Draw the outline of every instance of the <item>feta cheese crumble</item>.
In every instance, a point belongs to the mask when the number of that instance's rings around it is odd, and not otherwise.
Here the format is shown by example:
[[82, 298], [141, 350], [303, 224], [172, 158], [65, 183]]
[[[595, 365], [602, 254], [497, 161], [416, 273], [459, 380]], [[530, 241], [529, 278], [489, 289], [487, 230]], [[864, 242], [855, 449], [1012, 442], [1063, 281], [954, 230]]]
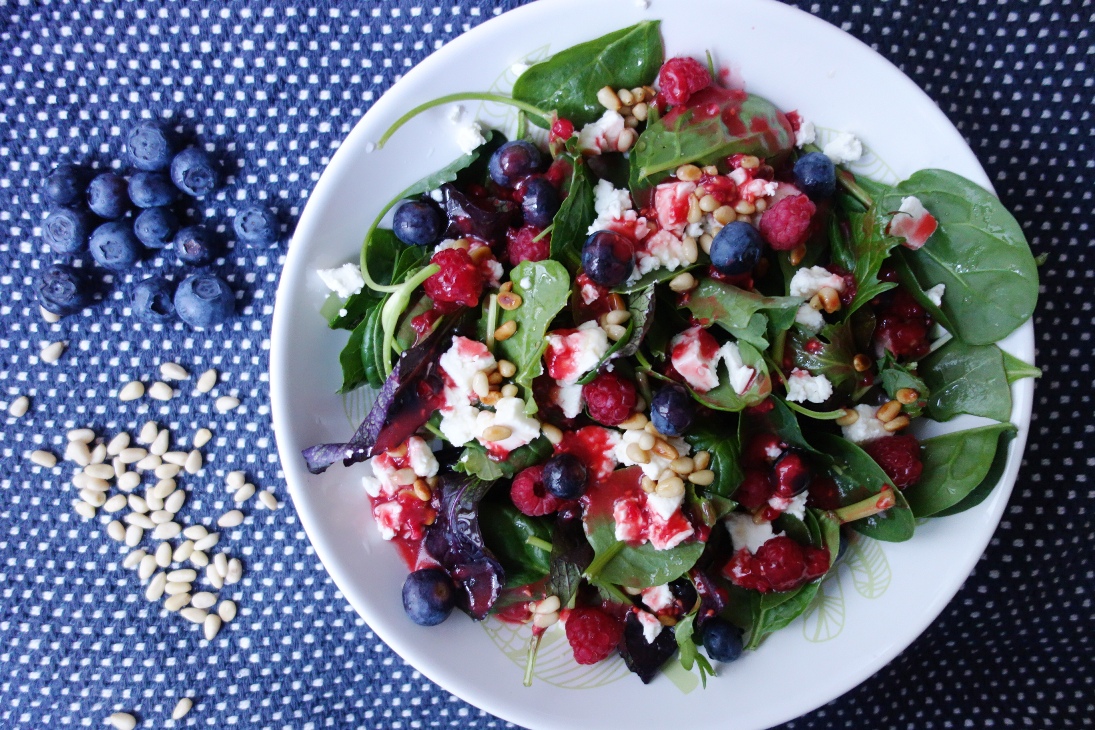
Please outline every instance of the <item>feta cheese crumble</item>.
[[825, 375], [812, 375], [809, 371], [798, 368], [794, 368], [787, 380], [787, 401], [794, 402], [800, 402], [823, 403], [833, 394], [832, 384]]
[[937, 307], [941, 306], [943, 296], [944, 296], [946, 288], [945, 284], [941, 283], [925, 291], [925, 294], [930, 301]]
[[556, 388], [554, 392], [554, 398], [556, 405], [558, 405], [566, 418], [575, 418], [581, 413], [583, 405], [583, 398], [582, 396], [583, 386], [576, 383], [567, 383], [563, 381], [556, 381]]
[[856, 406], [855, 410], [859, 417], [852, 425], [842, 427], [843, 437], [852, 442], [860, 445], [886, 437], [895, 435], [886, 430], [883, 422], [876, 417], [878, 408], [864, 404]]
[[936, 230], [938, 226], [938, 221], [924, 206], [922, 202], [915, 196], [909, 196], [903, 198], [888, 227], [887, 231], [890, 235], [904, 239], [902, 245], [913, 250], [921, 248]]
[[755, 375], [755, 369], [744, 365], [737, 343], [727, 342], [719, 349], [718, 356], [726, 366], [728, 371], [728, 381], [735, 392], [740, 395], [747, 390]]
[[790, 514], [801, 520], [805, 519], [806, 504], [808, 496], [808, 492], [804, 492], [789, 499], [775, 496], [769, 499], [768, 504], [772, 508], [784, 513]]
[[795, 141], [796, 147], [801, 148], [816, 141], [816, 128], [813, 122], [806, 120], [801, 120], [799, 127], [795, 134]]
[[615, 188], [610, 181], [601, 179], [594, 188], [594, 207], [597, 217], [587, 230], [587, 234], [591, 234], [597, 231], [608, 229], [613, 221], [620, 219], [624, 216], [625, 211], [631, 210], [633, 206], [629, 191]]
[[625, 128], [625, 118], [616, 111], [606, 110], [601, 118], [582, 127], [578, 134], [578, 144], [581, 151], [587, 154], [599, 154], [604, 151], [617, 152], [619, 138]]
[[758, 524], [754, 522], [752, 514], [732, 513], [722, 520], [732, 540], [733, 549], [735, 553], [744, 548], [754, 554], [763, 544], [777, 535], [773, 530], [771, 522], [765, 521]]
[[[645, 431], [639, 430], [630, 430], [622, 432], [620, 440], [615, 444], [614, 453], [617, 461], [624, 466], [640, 466], [644, 474], [652, 479], [657, 479], [661, 472], [668, 468], [671, 461], [653, 452], [649, 452], [649, 463], [640, 464], [632, 459], [627, 454], [628, 447], [633, 443], [637, 444]], [[668, 437], [664, 439], [677, 450], [680, 456], [688, 455], [691, 446], [680, 437]], [[667, 506], [667, 500], [659, 498], [661, 502], [656, 506], [658, 512], [662, 513]], [[672, 515], [672, 510], [668, 513]]]
[[636, 610], [636, 614], [643, 631], [643, 636], [646, 643], [651, 644], [655, 641], [662, 631], [663, 627], [657, 617], [650, 613], [640, 610]]
[[807, 299], [811, 298], [824, 288], [832, 288], [839, 293], [845, 290], [845, 282], [842, 276], [835, 274], [820, 266], [813, 266], [797, 270], [790, 283], [790, 295]]
[[358, 264], [352, 263], [346, 263], [339, 267], [327, 269], [318, 269], [317, 274], [326, 286], [340, 297], [344, 299], [361, 291], [365, 284]]
[[668, 584], [662, 584], [662, 585], [646, 588], [641, 591], [641, 601], [653, 612], [657, 612], [669, 608], [673, 605], [674, 600], [672, 592]]
[[548, 334], [545, 354], [548, 374], [555, 379], [566, 384], [574, 384], [587, 372], [594, 368], [608, 350], [610, 346], [606, 332], [593, 320], [582, 324], [574, 331], [564, 335], [555, 333]]
[[[540, 422], [525, 413], [526, 405], [522, 399], [515, 397], [501, 397], [494, 406], [494, 411], [480, 410], [476, 416], [476, 438], [495, 456], [503, 457], [512, 451], [531, 442], [540, 434]], [[502, 426], [510, 429], [510, 436], [499, 441], [488, 442], [483, 439], [484, 431], [493, 426]]]
[[463, 105], [454, 105], [450, 110], [448, 116], [449, 121], [456, 127], [456, 141], [461, 150], [465, 153], [471, 152], [486, 142], [481, 125], [475, 119], [465, 120], [465, 111]]
[[824, 327], [825, 323], [824, 317], [820, 311], [811, 307], [808, 303], [804, 303], [797, 309], [795, 317], [795, 322], [801, 325], [813, 333], [817, 333]]
[[718, 369], [720, 362], [725, 363], [728, 373], [728, 382], [737, 394], [741, 394], [747, 390], [757, 371], [744, 364], [737, 343], [727, 342], [708, 356], [708, 352], [715, 347], [715, 340], [700, 327], [696, 326], [684, 331], [673, 338], [670, 343], [672, 365], [695, 391], [702, 393], [712, 390], [719, 385]]
[[660, 230], [646, 238], [636, 253], [637, 272], [641, 275], [660, 268], [664, 268], [670, 272], [690, 263], [686, 256], [683, 240], [666, 230]]
[[835, 164], [844, 164], [857, 161], [862, 157], [863, 153], [862, 143], [853, 134], [846, 132], [841, 132], [823, 147], [823, 153]]

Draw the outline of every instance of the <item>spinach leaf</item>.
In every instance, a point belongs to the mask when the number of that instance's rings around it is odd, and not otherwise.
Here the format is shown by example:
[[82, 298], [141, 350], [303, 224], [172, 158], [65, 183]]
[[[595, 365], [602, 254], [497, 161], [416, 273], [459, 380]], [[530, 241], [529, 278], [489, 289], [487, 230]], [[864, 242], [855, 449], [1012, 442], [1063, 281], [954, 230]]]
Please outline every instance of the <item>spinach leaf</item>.
[[504, 310], [500, 312], [499, 325], [513, 320], [517, 323], [517, 331], [513, 336], [497, 344], [496, 348], [500, 359], [507, 359], [518, 367], [513, 381], [523, 388], [530, 412], [535, 412], [536, 404], [531, 395], [531, 382], [543, 372], [542, 354], [546, 345], [545, 335], [553, 319], [566, 306], [570, 292], [570, 278], [564, 266], [556, 261], [546, 260], [538, 262], [524, 261], [512, 270], [511, 277], [514, 292], [522, 297], [522, 305], [512, 311]]
[[581, 267], [581, 254], [588, 230], [597, 216], [594, 205], [594, 188], [590, 173], [584, 159], [580, 154], [576, 156], [568, 154], [564, 156], [572, 163], [572, 172], [568, 187], [567, 195], [553, 219], [550, 246], [551, 258], [564, 263], [570, 271], [577, 272]]
[[1000, 435], [1004, 431], [1015, 430], [1011, 423], [1001, 423], [947, 434], [925, 440], [921, 444], [924, 470], [919, 481], [905, 490], [905, 496], [916, 517], [926, 517], [956, 505], [983, 482], [992, 465]]
[[697, 262], [698, 263], [670, 270], [663, 268], [656, 269], [648, 272], [632, 282], [619, 285], [612, 291], [623, 294], [632, 293], [645, 290], [653, 285], [669, 281], [683, 273], [705, 266], [705, 264]]
[[536, 581], [549, 574], [550, 567], [549, 552], [542, 548], [528, 543], [530, 536], [546, 542], [551, 539], [551, 525], [548, 519], [526, 516], [511, 504], [490, 501], [482, 503], [479, 508], [479, 523], [486, 546], [502, 565], [506, 577], [505, 588], [516, 588]]
[[1004, 421], [1010, 418], [1012, 402], [1002, 351], [996, 345], [970, 345], [957, 338], [953, 338], [920, 362], [918, 370], [931, 392], [927, 407], [927, 415], [936, 421], [947, 421], [962, 413]]
[[634, 589], [638, 589], [665, 584], [685, 574], [698, 560], [704, 549], [705, 544], [691, 539], [669, 549], [657, 551], [649, 542], [636, 546], [618, 541], [615, 536], [615, 522], [612, 509], [615, 496], [625, 494], [641, 494], [641, 468], [630, 467], [614, 472], [602, 482], [600, 488], [587, 494], [591, 499], [584, 516], [586, 534], [595, 552], [595, 559], [588, 570], [596, 573], [589, 578], [599, 583], [612, 584]]
[[788, 344], [792, 349], [793, 364], [797, 367], [809, 371], [814, 375], [823, 375], [827, 377], [835, 391], [849, 392], [855, 385], [858, 375], [852, 362], [858, 351], [850, 323], [846, 321], [838, 324], [828, 324], [816, 336], [800, 327], [793, 328], [789, 333]]
[[581, 585], [583, 572], [588, 568], [594, 557], [594, 551], [584, 534], [581, 518], [558, 516], [551, 539], [552, 545], [547, 593], [558, 596], [564, 607], [570, 606]]
[[765, 336], [770, 323], [775, 331], [782, 331], [790, 328], [794, 321], [797, 310], [804, 301], [802, 297], [768, 297], [706, 277], [693, 291], [686, 306], [702, 325], [717, 324], [740, 341], [745, 341], [763, 351], [768, 348], [769, 343]]
[[903, 196], [916, 196], [938, 221], [938, 228], [923, 247], [916, 251], [902, 250], [901, 255], [921, 285], [927, 288], [939, 283], [947, 285], [941, 309], [946, 313], [956, 335], [972, 344], [989, 344], [1002, 339], [1028, 320], [1034, 311], [1039, 288], [1037, 266], [1020, 226], [994, 195], [956, 174], [942, 170], [920, 170], [878, 201], [880, 213], [896, 211]]
[[912, 271], [905, 256], [899, 254], [891, 257], [888, 262], [897, 273], [900, 284], [928, 313], [936, 323], [949, 332], [953, 333], [954, 329], [947, 314], [927, 296], [926, 292]]
[[708, 468], [715, 473], [715, 481], [705, 489], [708, 493], [730, 498], [743, 479], [743, 473], [740, 464], [741, 445], [738, 437], [736, 423], [725, 428], [717, 428], [712, 424], [700, 424], [695, 426], [685, 435], [685, 439], [691, 446], [694, 452], [702, 450], [709, 452], [712, 459]]
[[902, 410], [911, 418], [919, 417], [927, 403], [931, 391], [924, 380], [920, 378], [918, 374], [894, 359], [891, 353], [886, 352], [883, 359], [879, 364], [879, 379], [882, 387], [891, 399], [895, 399], [898, 391], [907, 388], [917, 391], [919, 398], [912, 403], [903, 405]]
[[[820, 581], [814, 581], [787, 593], [784, 598], [774, 606], [764, 605], [764, 599], [774, 594], [764, 594], [754, 593], [752, 597], [752, 617], [750, 634], [745, 649], [756, 649], [767, 636], [789, 625], [807, 610], [815, 598], [820, 586]], [[769, 598], [769, 603], [774, 599]]]
[[880, 513], [848, 523], [851, 528], [864, 535], [881, 541], [898, 542], [911, 539], [915, 526], [914, 515], [902, 493], [893, 486], [891, 480], [872, 458], [858, 446], [843, 438], [825, 433], [816, 433], [812, 438], [812, 443], [832, 460], [827, 469], [829, 475], [837, 484], [843, 506], [858, 502], [880, 493], [883, 487], [890, 486], [896, 500], [895, 506]]
[[360, 356], [363, 363], [368, 384], [375, 388], [380, 388], [383, 384], [386, 377], [383, 346], [382, 307], [378, 305], [370, 314], [366, 320], [367, 326], [361, 342], [361, 349]]
[[360, 292], [351, 295], [344, 302], [335, 292], [331, 292], [321, 308], [321, 315], [327, 319], [329, 328], [352, 330], [356, 328], [370, 311], [381, 301], [382, 296], [368, 288], [363, 288]]
[[[718, 386], [704, 393], [699, 393], [689, 389], [695, 399], [708, 407], [716, 410], [737, 412], [761, 402], [771, 393], [771, 381], [763, 355], [751, 345], [745, 342], [737, 342], [744, 365], [752, 368], [756, 372], [744, 393], [737, 393], [727, 378], [721, 380]], [[720, 365], [720, 369], [725, 369], [725, 365]]]
[[883, 292], [895, 287], [892, 282], [882, 282], [877, 278], [882, 265], [894, 247], [899, 243], [899, 239], [885, 235], [886, 221], [879, 215], [876, 205], [863, 214], [849, 214], [847, 232], [849, 237], [850, 255], [853, 262], [850, 268], [856, 283], [856, 294], [851, 304], [843, 310], [843, 315], [846, 320], [858, 309]]
[[737, 153], [754, 155], [763, 159], [775, 157], [793, 149], [795, 137], [789, 122], [781, 111], [765, 99], [739, 91], [712, 86], [693, 95], [686, 106], [675, 109], [648, 125], [631, 151], [630, 160], [631, 165], [630, 186], [633, 197], [640, 206], [649, 205], [651, 189], [683, 163], [691, 163], [701, 166], [719, 164], [727, 157]]
[[980, 483], [955, 505], [934, 513], [931, 517], [942, 517], [960, 513], [968, 510], [980, 504], [988, 497], [998, 484], [1006, 468], [1010, 442], [1017, 436], [1017, 431], [1013, 429], [1006, 429], [1000, 432], [995, 455], [987, 473]]
[[[652, 84], [662, 64], [664, 56], [659, 21], [644, 21], [593, 40], [570, 47], [531, 67], [519, 76], [513, 87], [512, 97], [545, 110], [555, 110], [559, 117], [570, 120], [577, 128], [597, 119], [605, 112], [597, 100], [597, 92], [606, 85], [616, 88], [631, 88]], [[541, 120], [532, 117], [534, 123], [544, 126]]]
[[1004, 367], [1009, 385], [1027, 377], [1040, 378], [1042, 374], [1042, 370], [1034, 365], [1029, 364], [1005, 351], [1002, 351]]
[[[368, 317], [355, 327], [339, 356], [343, 379], [342, 384], [338, 392], [342, 394], [348, 393], [368, 382], [368, 380], [362, 355], [362, 345], [366, 332], [369, 328], [370, 322]], [[374, 319], [379, 316], [379, 307], [374, 307], [370, 312], [370, 316], [375, 315]]]
[[539, 436], [531, 442], [512, 451], [504, 461], [494, 460], [482, 445], [474, 441], [465, 445], [462, 453], [453, 466], [454, 471], [477, 477], [485, 481], [493, 481], [504, 478], [511, 478], [523, 469], [543, 461], [554, 451], [551, 444], [544, 436]]
[[650, 288], [631, 298], [629, 302], [629, 311], [631, 315], [626, 327], [625, 334], [621, 339], [613, 343], [596, 365], [577, 382], [584, 385], [596, 378], [600, 371], [609, 361], [622, 357], [630, 356], [637, 352], [650, 326], [654, 313], [655, 302], [654, 287]]

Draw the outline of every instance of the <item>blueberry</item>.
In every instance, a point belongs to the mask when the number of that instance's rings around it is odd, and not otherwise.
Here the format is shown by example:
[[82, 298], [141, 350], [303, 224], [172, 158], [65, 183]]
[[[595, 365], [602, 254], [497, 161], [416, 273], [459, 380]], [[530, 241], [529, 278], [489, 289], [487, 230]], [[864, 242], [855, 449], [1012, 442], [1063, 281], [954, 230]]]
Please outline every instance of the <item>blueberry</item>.
[[70, 208], [55, 208], [49, 212], [48, 216], [42, 225], [42, 233], [43, 237], [53, 252], [63, 254], [73, 254], [87, 248], [88, 239], [95, 225], [95, 218], [85, 210]]
[[143, 250], [140, 242], [134, 234], [131, 224], [127, 221], [120, 220], [105, 223], [96, 228], [91, 235], [89, 248], [93, 259], [103, 267], [114, 270], [124, 270], [134, 266], [141, 257]]
[[822, 201], [830, 199], [835, 193], [836, 187], [836, 172], [834, 164], [825, 154], [818, 152], [812, 152], [802, 156], [795, 162], [793, 170], [796, 186], [801, 190], [813, 201]]
[[682, 436], [692, 424], [696, 414], [696, 403], [684, 386], [677, 384], [668, 384], [660, 389], [653, 397], [651, 401], [651, 420], [657, 430], [664, 435], [673, 436]]
[[152, 172], [142, 171], [133, 174], [129, 180], [128, 189], [129, 197], [135, 205], [141, 208], [148, 208], [169, 205], [176, 199], [178, 191], [172, 183], [168, 175], [160, 172]]
[[134, 221], [134, 232], [138, 239], [148, 248], [161, 249], [171, 243], [179, 227], [179, 221], [173, 212], [168, 207], [153, 207], [142, 211]]
[[189, 275], [176, 289], [173, 302], [179, 318], [192, 327], [199, 328], [212, 327], [225, 321], [234, 313], [235, 305], [234, 293], [226, 282], [210, 272], [199, 272]]
[[409, 245], [433, 245], [440, 240], [447, 227], [446, 216], [437, 203], [431, 199], [421, 198], [401, 203], [394, 213], [393, 230], [398, 239]]
[[90, 303], [90, 296], [86, 280], [80, 271], [70, 266], [62, 264], [54, 264], [43, 269], [36, 279], [34, 286], [41, 305], [48, 311], [58, 315], [64, 315], [78, 312]]
[[762, 250], [762, 239], [758, 230], [751, 225], [742, 221], [735, 221], [723, 227], [715, 236], [710, 249], [711, 264], [721, 273], [730, 276], [748, 274], [759, 262]]
[[404, 609], [410, 619], [415, 623], [422, 626], [432, 626], [442, 623], [450, 614], [455, 606], [456, 590], [452, 580], [445, 571], [439, 568], [427, 568], [414, 571], [408, 575], [402, 590], [402, 598]]
[[129, 209], [130, 205], [127, 181], [122, 177], [114, 173], [102, 173], [92, 179], [87, 188], [87, 201], [91, 210], [102, 218], [113, 219], [120, 217]]
[[194, 147], [190, 147], [178, 153], [171, 162], [170, 169], [171, 179], [180, 190], [191, 196], [200, 197], [212, 191], [218, 184], [218, 175], [212, 159], [201, 149]]
[[523, 140], [506, 142], [494, 152], [490, 158], [488, 168], [491, 179], [497, 184], [503, 187], [512, 187], [521, 179], [538, 170], [542, 163], [542, 157], [540, 151], [530, 142]]
[[84, 170], [72, 164], [60, 164], [49, 173], [45, 180], [43, 187], [43, 193], [48, 200], [58, 205], [66, 206], [75, 204], [81, 199], [86, 188], [87, 177]]
[[552, 457], [545, 463], [542, 475], [543, 484], [545, 489], [557, 498], [568, 500], [575, 499], [583, 495], [587, 487], [588, 477], [586, 468], [579, 458], [569, 453], [561, 453]]
[[703, 627], [703, 645], [709, 657], [713, 660], [726, 663], [736, 661], [743, 653], [742, 630], [721, 618], [715, 617], [706, 622]]
[[606, 230], [602, 230], [591, 234], [584, 243], [582, 254], [582, 264], [587, 276], [596, 283], [609, 288], [615, 287], [625, 282], [631, 274], [634, 268], [633, 244], [629, 239], [618, 233]]
[[276, 243], [280, 236], [280, 227], [276, 213], [270, 208], [257, 204], [252, 204], [239, 209], [233, 219], [233, 227], [238, 240], [250, 245], [270, 245]]
[[558, 190], [546, 179], [542, 177], [531, 177], [526, 180], [524, 187], [524, 196], [522, 202], [522, 207], [525, 223], [541, 228], [545, 228], [551, 224], [561, 205], [561, 200]]
[[172, 285], [166, 278], [159, 276], [153, 276], [140, 281], [134, 290], [132, 307], [135, 314], [144, 320], [156, 323], [165, 323], [170, 321], [175, 313], [175, 308], [172, 298]]
[[146, 171], [157, 171], [166, 170], [171, 162], [174, 151], [171, 135], [159, 123], [149, 120], [139, 122], [129, 130], [126, 140], [126, 150], [128, 158], [133, 167]]
[[195, 266], [204, 266], [213, 262], [221, 254], [221, 245], [216, 236], [206, 228], [200, 225], [186, 227], [179, 230], [174, 237], [174, 247], [179, 260], [185, 264]]

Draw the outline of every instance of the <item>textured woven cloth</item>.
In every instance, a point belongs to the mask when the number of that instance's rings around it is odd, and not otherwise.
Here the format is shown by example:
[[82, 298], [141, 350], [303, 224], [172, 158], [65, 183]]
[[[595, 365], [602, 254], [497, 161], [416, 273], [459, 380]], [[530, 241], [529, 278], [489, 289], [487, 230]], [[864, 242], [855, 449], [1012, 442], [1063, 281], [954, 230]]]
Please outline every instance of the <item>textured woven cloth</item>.
[[[339, 594], [312, 550], [287, 498], [268, 413], [267, 355], [274, 294], [284, 250], [234, 247], [216, 268], [242, 293], [238, 316], [220, 330], [142, 324], [130, 311], [134, 283], [154, 270], [178, 274], [177, 262], [155, 258], [112, 280], [103, 302], [52, 325], [41, 318], [31, 284], [36, 271], [55, 260], [38, 235], [46, 206], [38, 191], [42, 172], [58, 161], [75, 160], [103, 167], [119, 164], [124, 130], [140, 114], [170, 118], [216, 152], [228, 174], [220, 190], [189, 212], [230, 239], [230, 217], [240, 201], [271, 200], [291, 225], [339, 141], [399, 75], [461, 32], [521, 2], [510, 0], [344, 2], [192, 3], [0, 2], [0, 414], [0, 720], [0, 728], [95, 726], [117, 709], [133, 712], [145, 727], [164, 727], [179, 696], [191, 696], [196, 705], [179, 727], [501, 727], [504, 723], [436, 688], [379, 641]], [[967, 138], [1038, 254], [1047, 254], [1041, 303], [1035, 318], [1042, 377], [1023, 471], [1003, 521], [976, 571], [940, 618], [903, 654], [866, 683], [787, 727], [1080, 727], [1092, 723], [1095, 671], [1092, 649], [1093, 527], [1091, 381], [1093, 183], [1095, 6], [1090, 0], [830, 2], [796, 4], [861, 38], [897, 64], [936, 100]], [[286, 503], [273, 512], [247, 501], [243, 526], [223, 530], [218, 550], [241, 558], [245, 577], [222, 591], [240, 610], [211, 643], [198, 627], [144, 599], [145, 587], [98, 516], [88, 521], [72, 512], [71, 463], [47, 470], [27, 458], [37, 448], [62, 456], [68, 429], [90, 426], [101, 436], [136, 430], [150, 418], [169, 428], [184, 448], [200, 426], [213, 430], [203, 473], [178, 477], [191, 493], [182, 519], [207, 525], [234, 505], [224, 475], [235, 468]], [[192, 372], [171, 401], [117, 399], [122, 382], [159, 380], [158, 365], [174, 361]], [[222, 378], [211, 395], [195, 391], [196, 374], [215, 367]], [[59, 362], [43, 362], [39, 351], [48, 342], [68, 343]], [[21, 395], [31, 398], [29, 414], [9, 418], [6, 408]], [[221, 394], [239, 397], [241, 408], [221, 414], [213, 406]]]

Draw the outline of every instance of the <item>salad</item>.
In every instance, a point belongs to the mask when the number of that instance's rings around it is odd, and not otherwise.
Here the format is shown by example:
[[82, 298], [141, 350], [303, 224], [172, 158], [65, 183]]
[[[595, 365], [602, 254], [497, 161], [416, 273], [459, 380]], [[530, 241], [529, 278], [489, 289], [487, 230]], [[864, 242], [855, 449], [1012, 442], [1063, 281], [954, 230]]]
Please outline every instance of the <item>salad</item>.
[[[456, 93], [412, 109], [379, 140], [380, 146], [409, 119], [428, 109], [473, 100], [513, 105], [519, 114], [514, 138], [465, 120], [459, 130], [468, 153], [394, 197], [366, 234], [359, 261], [319, 273], [333, 291], [323, 310], [331, 326], [351, 332], [340, 357], [345, 393], [366, 385], [377, 389], [376, 402], [346, 443], [316, 445], [303, 453], [311, 472], [357, 463], [380, 533], [401, 551], [411, 570], [402, 592], [407, 616], [425, 627], [444, 621], [456, 607], [478, 621], [490, 616], [529, 626], [528, 685], [543, 632], [563, 629], [579, 664], [592, 664], [617, 654], [646, 683], [673, 657], [705, 678], [806, 612], [851, 539], [909, 540], [919, 518], [952, 515], [981, 503], [998, 481], [1012, 436], [1010, 383], [1040, 372], [994, 345], [1029, 319], [1038, 298], [1037, 266], [1018, 224], [991, 193], [945, 170], [922, 170], [896, 185], [884, 185], [844, 169], [864, 153], [859, 139], [842, 132], [820, 146], [810, 120], [727, 85], [711, 60], [665, 56], [658, 22], [652, 20], [579, 44], [522, 70], [511, 94]], [[919, 420], [948, 421], [962, 414], [980, 417], [979, 426], [921, 440]]]

